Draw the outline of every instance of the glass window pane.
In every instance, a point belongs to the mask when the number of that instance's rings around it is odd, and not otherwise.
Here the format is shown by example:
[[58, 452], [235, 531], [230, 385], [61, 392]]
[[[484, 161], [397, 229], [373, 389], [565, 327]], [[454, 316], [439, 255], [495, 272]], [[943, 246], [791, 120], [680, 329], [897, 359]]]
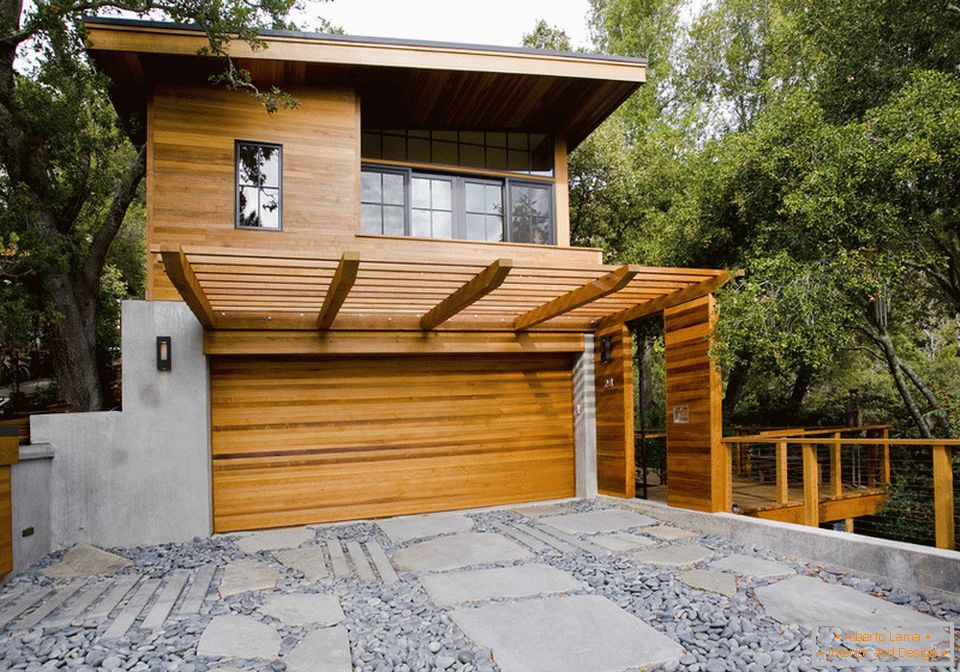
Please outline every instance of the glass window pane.
[[460, 165], [467, 167], [484, 168], [484, 149], [482, 146], [468, 145], [460, 145]]
[[493, 170], [506, 170], [506, 150], [488, 147], [486, 151], [486, 168]]
[[[429, 139], [430, 135], [430, 131], [418, 130], [408, 130], [407, 133], [408, 137], [414, 138], [425, 138]], [[397, 133], [402, 133], [402, 131], [397, 131]]]
[[383, 202], [389, 204], [404, 205], [404, 179], [403, 175], [396, 173], [383, 173]]
[[382, 158], [387, 160], [402, 161], [406, 161], [406, 139], [402, 136], [385, 135], [383, 138], [383, 145]]
[[238, 147], [238, 178], [240, 184], [252, 185], [256, 185], [260, 184], [261, 177], [260, 172], [260, 156], [259, 149], [256, 145], [240, 143]]
[[508, 155], [508, 170], [520, 172], [529, 172], [529, 154], [525, 151], [509, 150]]
[[384, 206], [383, 211], [383, 225], [384, 233], [388, 235], [404, 235], [404, 208], [401, 206]]
[[411, 216], [411, 235], [421, 237], [430, 237], [431, 231], [430, 210], [413, 210]]
[[[413, 162], [430, 163], [430, 144], [429, 140], [410, 137], [408, 139], [407, 156], [407, 160]], [[414, 134], [411, 131], [411, 136]]]
[[432, 200], [431, 205], [434, 210], [451, 210], [451, 182], [444, 180], [432, 180]]
[[430, 186], [431, 180], [426, 178], [414, 177], [411, 180], [411, 205], [415, 208], [430, 208]]
[[258, 212], [258, 196], [256, 187], [240, 187], [238, 210], [238, 226], [260, 226]]
[[457, 141], [457, 131], [432, 131], [432, 138], [435, 140], [440, 140], [453, 142]]
[[260, 198], [260, 227], [270, 229], [279, 229], [280, 225], [280, 213], [279, 190], [275, 189], [261, 189]]
[[378, 205], [373, 205], [363, 204], [361, 207], [361, 232], [371, 234], [379, 234], [383, 232], [381, 213], [381, 207]]
[[503, 215], [503, 191], [501, 186], [487, 185], [485, 189], [486, 199], [485, 208], [485, 212], [499, 215]]
[[458, 159], [457, 144], [452, 142], [443, 142], [434, 140], [432, 143], [432, 163], [451, 165], [458, 165]]
[[528, 137], [526, 133], [508, 133], [508, 146], [510, 149], [523, 150], [527, 150], [529, 146], [528, 143]]
[[362, 189], [361, 198], [362, 202], [374, 203], [378, 203], [382, 202], [382, 188], [381, 186], [382, 174], [375, 171], [363, 171], [361, 175], [361, 185]]
[[484, 145], [484, 136], [483, 132], [460, 132], [459, 139], [461, 143], [467, 143], [477, 145]]
[[375, 132], [363, 132], [361, 138], [361, 156], [365, 158], [381, 158], [380, 138], [380, 134]]
[[465, 222], [465, 235], [467, 240], [486, 240], [485, 219], [484, 215], [472, 214], [467, 214]]
[[280, 179], [280, 152], [279, 147], [271, 146], [260, 146], [260, 169], [262, 180], [262, 186], [279, 187]]
[[488, 132], [486, 135], [486, 145], [493, 147], [506, 147], [506, 134], [501, 132]]
[[481, 213], [485, 211], [485, 185], [470, 182], [466, 182], [464, 186], [465, 192], [465, 208], [467, 212]]
[[432, 214], [432, 233], [434, 238], [452, 238], [452, 217], [450, 212], [434, 211]]
[[486, 215], [486, 241], [498, 242], [503, 240], [503, 229], [502, 216]]
[[511, 241], [518, 242], [548, 244], [552, 242], [552, 209], [550, 205], [550, 196], [551, 190], [547, 187], [522, 184], [513, 184], [511, 188], [511, 213], [510, 217]]

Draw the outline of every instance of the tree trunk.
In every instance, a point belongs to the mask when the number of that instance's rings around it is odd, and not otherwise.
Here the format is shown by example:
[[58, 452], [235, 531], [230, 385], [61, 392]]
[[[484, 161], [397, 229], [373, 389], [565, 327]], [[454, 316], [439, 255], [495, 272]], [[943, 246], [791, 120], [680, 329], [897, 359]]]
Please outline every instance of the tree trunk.
[[915, 423], [923, 438], [932, 438], [932, 433], [904, 379], [900, 365], [900, 361], [896, 353], [895, 348], [887, 332], [882, 330], [871, 336], [880, 348], [883, 354], [896, 387], [908, 411]]
[[808, 367], [803, 367], [798, 370], [788, 403], [789, 422], [796, 422], [800, 420], [800, 409], [811, 384], [813, 377], [812, 371]]
[[65, 401], [73, 411], [92, 411], [102, 409], [103, 399], [97, 362], [96, 338], [97, 288], [81, 287], [71, 276], [63, 274], [51, 274], [43, 278], [42, 287], [44, 298], [56, 311], [56, 319], [51, 320], [49, 336], [53, 368]]
[[745, 390], [749, 372], [749, 366], [747, 362], [742, 361], [731, 368], [724, 394], [722, 405], [722, 411], [724, 418], [730, 418], [734, 413]]

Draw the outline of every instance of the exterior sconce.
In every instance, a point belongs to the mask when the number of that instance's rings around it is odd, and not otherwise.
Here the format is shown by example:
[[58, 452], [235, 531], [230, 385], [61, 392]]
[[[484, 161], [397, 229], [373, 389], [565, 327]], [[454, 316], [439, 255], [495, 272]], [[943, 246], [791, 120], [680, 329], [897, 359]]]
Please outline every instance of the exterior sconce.
[[170, 371], [172, 368], [171, 336], [158, 336], [156, 339], [156, 363], [158, 371]]
[[601, 339], [601, 363], [606, 364], [612, 361], [612, 336], [603, 336]]

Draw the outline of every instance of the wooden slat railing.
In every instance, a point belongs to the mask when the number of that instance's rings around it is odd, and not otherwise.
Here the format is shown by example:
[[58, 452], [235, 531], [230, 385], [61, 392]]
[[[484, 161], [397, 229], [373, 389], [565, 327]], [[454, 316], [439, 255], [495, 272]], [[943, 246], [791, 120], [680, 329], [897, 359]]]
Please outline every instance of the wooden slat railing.
[[[760, 434], [749, 436], [724, 437], [723, 442], [731, 452], [727, 457], [733, 461], [733, 449], [750, 444], [771, 445], [775, 446], [776, 464], [777, 502], [786, 505], [788, 497], [787, 449], [789, 445], [800, 445], [802, 454], [803, 492], [803, 520], [806, 525], [819, 525], [819, 506], [822, 501], [842, 495], [843, 489], [840, 461], [842, 446], [875, 446], [881, 448], [881, 483], [890, 485], [890, 446], [930, 447], [933, 473], [935, 541], [937, 547], [951, 549], [956, 546], [956, 533], [952, 452], [960, 443], [960, 439], [898, 439], [889, 437], [889, 426], [869, 426], [882, 432], [880, 437], [841, 437], [844, 432], [862, 431], [868, 427], [824, 430], [798, 436]], [[817, 449], [821, 444], [830, 448], [830, 479], [828, 495], [822, 498], [820, 491], [820, 478]], [[728, 479], [727, 488], [732, 502], [732, 479]], [[832, 436], [823, 437], [826, 432]]]

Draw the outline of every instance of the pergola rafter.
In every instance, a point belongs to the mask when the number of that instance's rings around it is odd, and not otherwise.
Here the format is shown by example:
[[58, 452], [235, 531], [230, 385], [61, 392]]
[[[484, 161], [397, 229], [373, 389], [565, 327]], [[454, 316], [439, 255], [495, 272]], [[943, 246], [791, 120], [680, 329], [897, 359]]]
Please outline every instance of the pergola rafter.
[[423, 330], [431, 330], [464, 310], [500, 286], [514, 265], [511, 259], [502, 258], [493, 262], [462, 286], [439, 303], [421, 318], [420, 325]]
[[172, 283], [200, 323], [206, 329], [213, 329], [217, 327], [216, 315], [186, 255], [182, 245], [175, 248], [164, 247], [159, 251], [165, 271]]
[[360, 256], [358, 252], [343, 252], [329, 287], [325, 295], [323, 303], [317, 318], [317, 329], [325, 330], [331, 327], [356, 280], [360, 261]]
[[518, 331], [525, 330], [592, 302], [600, 298], [619, 291], [628, 285], [639, 271], [625, 265], [605, 275], [519, 316], [514, 321], [514, 329]]

